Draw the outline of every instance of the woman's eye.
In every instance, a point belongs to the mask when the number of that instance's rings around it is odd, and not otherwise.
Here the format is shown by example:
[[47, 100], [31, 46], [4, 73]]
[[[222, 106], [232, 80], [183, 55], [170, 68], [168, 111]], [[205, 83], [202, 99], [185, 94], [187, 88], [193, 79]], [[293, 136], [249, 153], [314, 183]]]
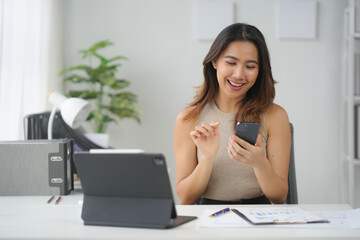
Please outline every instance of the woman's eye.
[[231, 62], [227, 62], [227, 64], [231, 65], [235, 65], [237, 63]]
[[254, 69], [256, 67], [254, 66], [246, 66], [246, 68], [250, 69]]

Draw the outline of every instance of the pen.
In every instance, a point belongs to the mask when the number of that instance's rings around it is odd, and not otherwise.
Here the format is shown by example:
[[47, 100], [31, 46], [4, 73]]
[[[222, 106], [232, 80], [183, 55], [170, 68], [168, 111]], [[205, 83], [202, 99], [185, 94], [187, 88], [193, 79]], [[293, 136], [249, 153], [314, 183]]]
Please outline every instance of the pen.
[[221, 214], [223, 214], [231, 211], [230, 210], [229, 208], [224, 208], [226, 209], [223, 209], [210, 215], [209, 217], [212, 217], [217, 216]]
[[51, 196], [49, 200], [48, 199], [47, 204], [48, 204], [53, 200], [55, 196], [53, 196], [55, 195]]
[[55, 202], [55, 204], [58, 204], [61, 198], [61, 196], [59, 196]]

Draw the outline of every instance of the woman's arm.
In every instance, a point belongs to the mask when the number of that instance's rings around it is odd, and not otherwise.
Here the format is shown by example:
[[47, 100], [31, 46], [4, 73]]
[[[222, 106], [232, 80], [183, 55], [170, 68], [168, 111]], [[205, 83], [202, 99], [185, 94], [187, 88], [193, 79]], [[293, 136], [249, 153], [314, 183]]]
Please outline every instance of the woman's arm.
[[265, 114], [268, 134], [267, 147], [267, 159], [263, 149], [260, 135], [259, 135], [255, 146], [251, 145], [234, 135], [230, 138], [228, 151], [231, 158], [244, 164], [253, 167], [256, 176], [263, 192], [270, 201], [274, 203], [283, 203], [286, 199], [288, 188], [288, 172], [290, 156], [291, 140], [291, 136], [289, 122], [287, 114], [285, 110], [279, 106], [274, 104]]
[[[193, 204], [201, 197], [207, 186], [212, 170], [214, 161], [219, 145], [219, 138], [218, 127], [219, 123], [203, 124], [200, 126], [196, 126], [196, 122], [191, 120], [184, 120], [184, 117], [189, 109], [184, 109], [178, 116], [175, 123], [174, 138], [174, 147], [176, 167], [176, 191], [179, 197], [181, 204]], [[202, 153], [202, 157], [198, 164], [197, 157], [197, 148], [199, 148]]]

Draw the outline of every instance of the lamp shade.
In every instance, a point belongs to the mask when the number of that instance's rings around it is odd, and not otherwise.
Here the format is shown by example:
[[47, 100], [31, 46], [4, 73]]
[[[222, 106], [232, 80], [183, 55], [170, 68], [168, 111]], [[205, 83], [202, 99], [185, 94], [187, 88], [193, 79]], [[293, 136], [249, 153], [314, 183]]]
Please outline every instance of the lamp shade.
[[70, 98], [63, 102], [63, 103], [60, 108], [61, 113], [62, 117], [67, 124], [71, 127], [73, 128], [77, 128], [85, 121], [91, 110], [90, 105], [88, 102], [82, 99], [78, 98]]
[[51, 91], [48, 96], [48, 101], [52, 104], [57, 108], [60, 109], [61, 115], [63, 119], [69, 126], [73, 128], [77, 128], [84, 122], [91, 111], [91, 107], [89, 103], [85, 100], [80, 98], [68, 98], [58, 92], [55, 91]]

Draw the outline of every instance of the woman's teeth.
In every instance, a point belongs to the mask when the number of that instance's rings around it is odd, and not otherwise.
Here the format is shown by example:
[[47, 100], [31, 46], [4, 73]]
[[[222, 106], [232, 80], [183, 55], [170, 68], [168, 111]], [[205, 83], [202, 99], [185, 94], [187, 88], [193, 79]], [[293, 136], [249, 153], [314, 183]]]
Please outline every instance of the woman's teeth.
[[245, 83], [236, 83], [229, 80], [228, 81], [232, 86], [239, 87], [243, 86]]

